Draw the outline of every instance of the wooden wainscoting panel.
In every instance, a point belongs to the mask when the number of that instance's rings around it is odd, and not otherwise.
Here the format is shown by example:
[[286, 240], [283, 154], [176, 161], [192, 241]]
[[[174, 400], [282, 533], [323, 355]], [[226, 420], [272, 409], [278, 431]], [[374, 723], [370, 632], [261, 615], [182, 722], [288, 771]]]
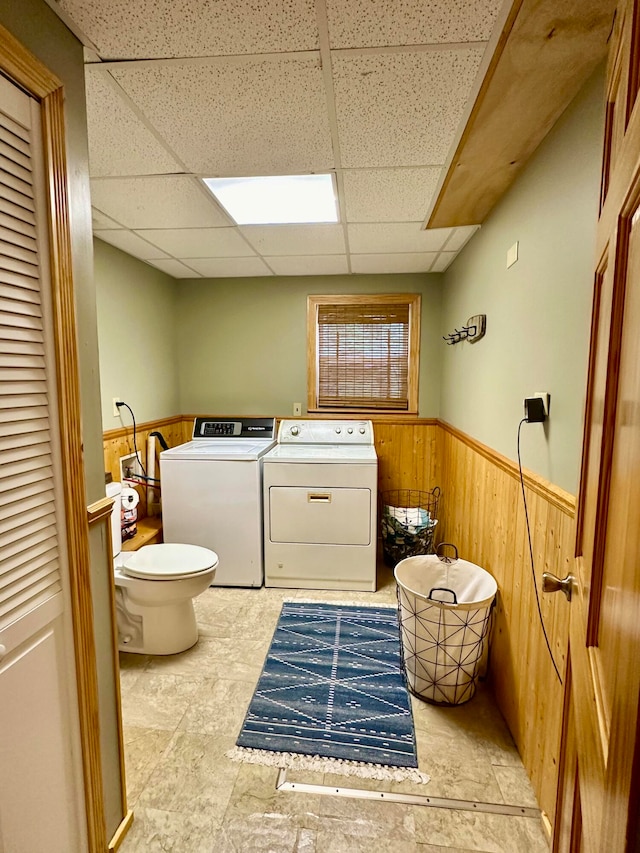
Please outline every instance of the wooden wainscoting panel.
[[[133, 432], [132, 427], [125, 427], [103, 433], [103, 441], [105, 472], [111, 474], [113, 481], [120, 481], [120, 458], [134, 452]], [[136, 425], [136, 444], [144, 466], [147, 464], [147, 443], [150, 433], [156, 431], [161, 433], [170, 447], [183, 443], [183, 429], [183, 423], [182, 416], [174, 416], [165, 419], [142, 423]], [[144, 518], [147, 514], [146, 487], [135, 487], [140, 495], [140, 502], [138, 510], [138, 518]]]
[[[440, 538], [457, 545], [461, 557], [482, 566], [496, 578], [499, 590], [492, 644], [489, 676], [498, 704], [516, 743], [542, 809], [553, 823], [556, 803], [564, 689], [553, 668], [538, 617], [521, 489], [517, 465], [443, 423], [441, 429], [439, 467], [443, 496], [440, 512]], [[569, 569], [573, 553], [575, 501], [572, 496], [530, 473], [525, 471], [525, 484], [534, 558], [536, 582], [540, 591], [542, 571], [548, 570], [562, 577]], [[562, 595], [544, 595], [540, 594], [540, 605], [551, 647], [560, 673], [564, 677], [568, 637], [568, 603]]]
[[378, 487], [380, 492], [392, 489], [404, 489], [429, 490], [440, 485], [438, 454], [438, 435], [439, 429], [436, 422], [424, 420], [411, 423], [380, 421], [373, 418], [375, 447], [378, 457]]

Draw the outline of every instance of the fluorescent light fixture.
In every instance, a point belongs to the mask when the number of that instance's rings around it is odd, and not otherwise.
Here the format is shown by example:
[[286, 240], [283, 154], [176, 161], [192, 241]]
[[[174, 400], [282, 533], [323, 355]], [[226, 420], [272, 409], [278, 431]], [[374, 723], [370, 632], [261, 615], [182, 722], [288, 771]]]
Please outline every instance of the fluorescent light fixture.
[[204, 183], [237, 224], [329, 223], [338, 221], [337, 207], [332, 174], [313, 174], [309, 175], [295, 175], [229, 178], [205, 178]]

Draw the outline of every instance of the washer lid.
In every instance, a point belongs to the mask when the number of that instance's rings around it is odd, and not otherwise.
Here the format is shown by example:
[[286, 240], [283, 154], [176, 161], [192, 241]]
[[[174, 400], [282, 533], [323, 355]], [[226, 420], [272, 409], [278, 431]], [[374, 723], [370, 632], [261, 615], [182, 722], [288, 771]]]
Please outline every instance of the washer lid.
[[144, 546], [137, 551], [131, 553], [125, 561], [122, 569], [125, 574], [142, 579], [170, 580], [191, 577], [202, 573], [216, 567], [218, 563], [218, 555], [209, 549], [195, 545], [171, 543]]
[[258, 440], [254, 439], [240, 439], [236, 440], [222, 439], [213, 439], [209, 440], [197, 439], [160, 453], [161, 462], [173, 459], [187, 460], [252, 461], [258, 459], [275, 445], [275, 439]]

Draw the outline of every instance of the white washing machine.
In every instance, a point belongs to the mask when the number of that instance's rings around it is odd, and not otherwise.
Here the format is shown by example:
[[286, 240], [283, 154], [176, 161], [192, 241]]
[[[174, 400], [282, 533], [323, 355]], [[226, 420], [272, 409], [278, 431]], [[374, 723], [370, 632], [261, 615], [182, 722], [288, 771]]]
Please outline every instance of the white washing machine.
[[214, 586], [261, 587], [264, 579], [263, 546], [262, 462], [264, 456], [275, 444], [275, 418], [195, 418], [192, 441], [160, 453], [162, 498], [163, 537], [165, 542], [199, 545], [215, 551], [220, 559], [213, 583]]
[[265, 586], [276, 587], [376, 591], [377, 456], [374, 447], [372, 422], [359, 420], [282, 420], [278, 433], [278, 444], [263, 458]]

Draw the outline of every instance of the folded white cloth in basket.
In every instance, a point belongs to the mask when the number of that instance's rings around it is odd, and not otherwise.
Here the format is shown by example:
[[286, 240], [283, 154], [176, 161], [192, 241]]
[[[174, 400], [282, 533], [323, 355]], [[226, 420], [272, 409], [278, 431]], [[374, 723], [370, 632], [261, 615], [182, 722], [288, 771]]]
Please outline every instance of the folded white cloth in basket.
[[394, 507], [388, 505], [387, 510], [390, 517], [398, 521], [404, 526], [411, 529], [411, 532], [416, 532], [430, 526], [435, 526], [437, 520], [431, 520], [430, 513], [426, 510], [422, 508]]

